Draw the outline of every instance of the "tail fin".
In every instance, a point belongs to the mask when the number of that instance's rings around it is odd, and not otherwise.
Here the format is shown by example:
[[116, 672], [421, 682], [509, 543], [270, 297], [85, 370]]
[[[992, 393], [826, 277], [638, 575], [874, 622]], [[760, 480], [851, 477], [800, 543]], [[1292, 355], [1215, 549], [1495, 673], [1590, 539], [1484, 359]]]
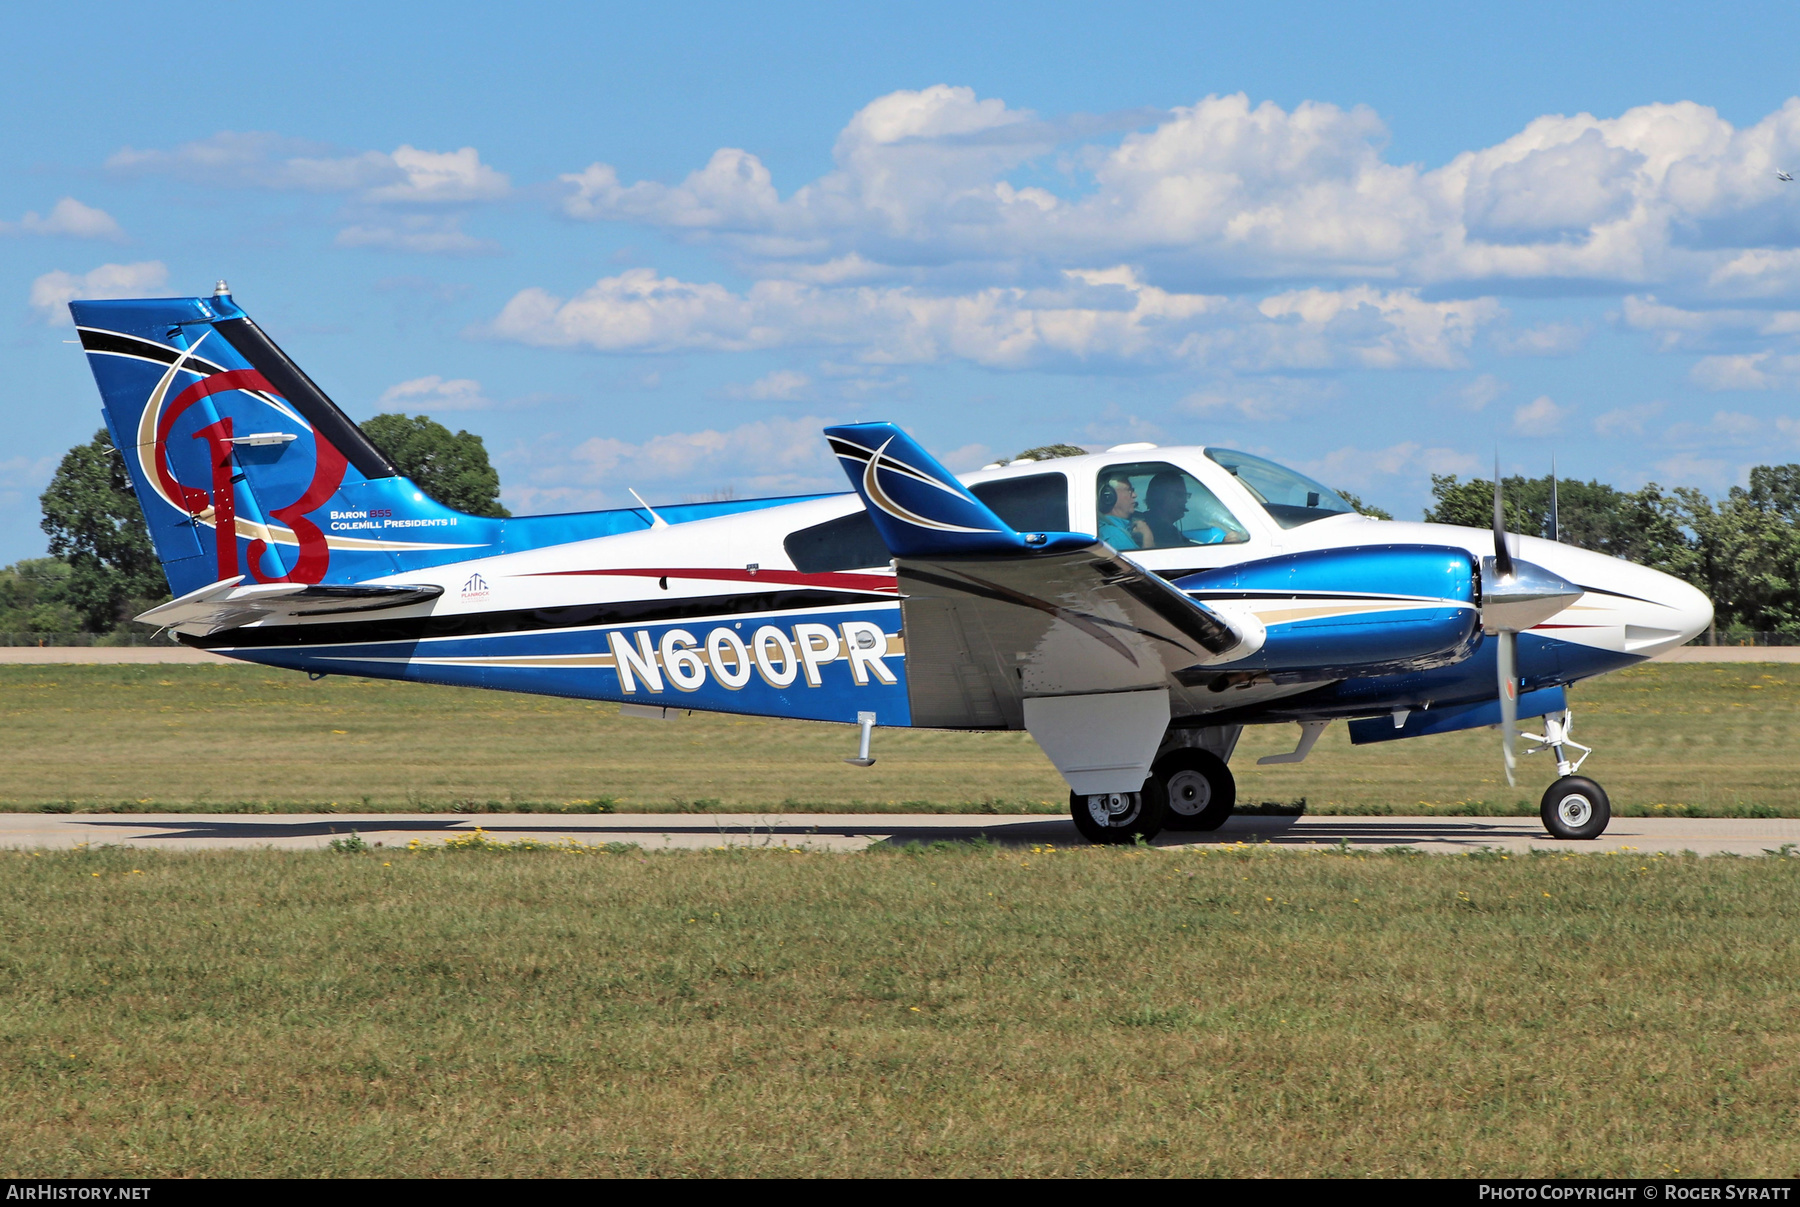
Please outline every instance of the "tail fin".
[[71, 302], [71, 310], [101, 394], [107, 427], [126, 464], [172, 590], [179, 597], [219, 581], [247, 578], [259, 583], [352, 583], [470, 557], [499, 540], [499, 521], [465, 515], [432, 501], [411, 483], [233, 301], [222, 282], [214, 297]]
[[1092, 545], [1096, 538], [1065, 533], [1019, 533], [1006, 524], [906, 433], [892, 423], [867, 423], [827, 428], [824, 433], [861, 498], [885, 544], [896, 557], [1005, 556]]

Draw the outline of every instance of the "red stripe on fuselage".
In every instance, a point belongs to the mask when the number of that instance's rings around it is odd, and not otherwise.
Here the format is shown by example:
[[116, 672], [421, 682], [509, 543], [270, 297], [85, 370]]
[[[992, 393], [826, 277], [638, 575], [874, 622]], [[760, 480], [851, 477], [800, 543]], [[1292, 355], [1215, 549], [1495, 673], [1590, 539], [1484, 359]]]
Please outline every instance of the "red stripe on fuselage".
[[809, 586], [888, 593], [897, 592], [897, 579], [892, 576], [831, 572], [810, 574], [795, 571], [727, 568], [691, 568], [611, 568], [541, 572], [520, 577], [567, 576], [608, 576], [742, 582], [763, 582], [781, 585]]

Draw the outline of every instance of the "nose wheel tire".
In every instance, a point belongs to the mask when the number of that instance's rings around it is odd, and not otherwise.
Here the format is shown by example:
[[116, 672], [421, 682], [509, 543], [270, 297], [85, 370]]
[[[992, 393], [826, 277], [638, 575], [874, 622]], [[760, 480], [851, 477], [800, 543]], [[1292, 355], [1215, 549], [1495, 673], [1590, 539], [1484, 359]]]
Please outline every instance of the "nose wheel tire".
[[1572, 775], [1560, 778], [1547, 789], [1541, 800], [1540, 815], [1546, 830], [1555, 838], [1570, 840], [1589, 840], [1598, 838], [1605, 830], [1610, 820], [1610, 801], [1604, 790], [1595, 782], [1585, 777]]
[[1235, 779], [1224, 761], [1209, 752], [1192, 747], [1171, 751], [1155, 764], [1151, 778], [1162, 785], [1168, 801], [1166, 829], [1188, 831], [1215, 831], [1230, 817], [1235, 804], [1236, 790]]
[[1140, 836], [1147, 841], [1161, 831], [1165, 822], [1167, 803], [1160, 784], [1153, 775], [1138, 792], [1090, 794], [1070, 793], [1070, 806], [1072, 817], [1079, 832], [1091, 843], [1110, 845], [1130, 843]]

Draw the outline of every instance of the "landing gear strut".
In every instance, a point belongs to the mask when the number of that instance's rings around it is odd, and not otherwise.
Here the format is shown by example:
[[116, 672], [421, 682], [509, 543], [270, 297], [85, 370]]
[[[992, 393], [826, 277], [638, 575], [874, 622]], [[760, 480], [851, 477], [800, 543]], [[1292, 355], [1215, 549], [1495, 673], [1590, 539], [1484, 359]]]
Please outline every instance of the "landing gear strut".
[[[1537, 744], [1527, 754], [1551, 751], [1555, 756], [1559, 778], [1545, 791], [1540, 804], [1540, 816], [1546, 829], [1553, 837], [1569, 840], [1589, 840], [1598, 838], [1610, 822], [1610, 801], [1604, 790], [1593, 780], [1576, 774], [1592, 749], [1571, 739], [1572, 711], [1566, 710], [1559, 716], [1544, 716], [1545, 731], [1543, 735], [1522, 735]], [[1566, 748], [1577, 750], [1581, 754], [1572, 763], [1567, 757]]]

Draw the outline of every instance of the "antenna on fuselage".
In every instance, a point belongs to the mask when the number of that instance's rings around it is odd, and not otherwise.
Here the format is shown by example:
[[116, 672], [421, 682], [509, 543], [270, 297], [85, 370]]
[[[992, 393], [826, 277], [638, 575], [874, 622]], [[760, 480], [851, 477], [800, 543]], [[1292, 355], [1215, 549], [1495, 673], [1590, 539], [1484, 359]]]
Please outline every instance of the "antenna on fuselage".
[[653, 528], [669, 526], [668, 522], [658, 515], [633, 488], [627, 487], [628, 491], [643, 509], [650, 516]]

